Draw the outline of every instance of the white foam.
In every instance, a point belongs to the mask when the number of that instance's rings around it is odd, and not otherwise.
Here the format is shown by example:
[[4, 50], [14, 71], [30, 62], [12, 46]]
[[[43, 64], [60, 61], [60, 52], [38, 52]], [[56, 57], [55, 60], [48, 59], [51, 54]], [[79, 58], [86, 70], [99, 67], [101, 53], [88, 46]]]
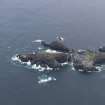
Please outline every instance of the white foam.
[[31, 64], [30, 60], [29, 62], [28, 60], [27, 65], [30, 66]]
[[62, 53], [55, 50], [48, 49], [46, 50], [45, 51], [45, 52], [50, 53]]
[[42, 50], [43, 48], [42, 47], [38, 47], [38, 50]]
[[71, 64], [71, 68], [74, 72], [75, 70], [73, 62], [71, 62], [70, 66]]
[[[50, 71], [54, 69], [49, 67], [50, 66], [44, 67], [43, 67], [40, 65], [35, 65], [37, 64], [31, 65], [31, 62], [30, 61], [26, 62], [22, 62], [17, 56], [17, 54], [15, 55], [11, 58], [12, 61], [17, 63], [18, 62], [21, 64], [26, 64], [28, 68], [29, 67], [32, 67], [30, 68], [35, 69], [39, 71], [43, 71], [47, 70]], [[103, 70], [104, 70], [105, 66], [105, 65], [100, 65], [102, 66], [98, 66], [94, 67], [98, 70], [96, 71], [86, 71], [89, 72], [99, 72]], [[75, 66], [74, 68], [73, 63], [71, 63], [71, 67], [74, 72], [75, 70]], [[65, 63], [61, 63], [62, 66], [70, 64], [67, 62], [63, 62]], [[81, 71], [81, 72], [85, 70], [80, 69], [79, 71]]]
[[102, 70], [102, 66], [98, 66], [94, 67], [98, 70], [97, 72], [103, 71]]
[[74, 71], [75, 71], [75, 68], [74, 67], [70, 68]]
[[32, 42], [41, 43], [43, 41], [39, 39], [37, 40], [32, 41]]
[[[39, 71], [43, 71], [47, 70], [50, 71], [54, 69], [48, 66], [47, 67], [43, 67], [40, 65], [33, 64], [32, 66], [30, 61], [26, 62], [22, 62], [17, 56], [17, 54], [11, 58], [13, 60], [11, 61], [18, 62], [21, 64], [26, 64], [27, 66], [31, 66], [32, 69], [35, 69]], [[69, 64], [67, 63], [69, 62], [65, 62], [60, 64], [63, 66]]]
[[21, 64], [26, 64], [28, 66], [32, 65], [31, 64], [31, 62], [30, 61], [26, 62], [22, 62], [17, 56], [17, 54], [15, 55], [10, 59], [14, 62], [19, 62]]
[[53, 70], [53, 68], [50, 68], [48, 65], [46, 69], [49, 70]]
[[21, 61], [17, 56], [17, 54], [15, 55], [11, 58], [12, 61], [16, 61], [21, 62]]
[[41, 78], [40, 76], [38, 83], [40, 84], [49, 82], [54, 81], [57, 79], [53, 77], [48, 76], [50, 77], [46, 76], [43, 78], [44, 77]]
[[17, 62], [21, 64], [25, 64], [33, 69], [35, 69], [39, 71], [49, 70], [53, 70], [53, 68], [48, 67], [50, 66], [44, 67], [43, 67], [40, 65], [33, 64], [32, 66], [30, 61], [26, 62], [22, 62], [17, 56], [17, 54], [15, 55], [11, 58], [12, 61], [17, 63]]
[[33, 66], [32, 64], [32, 69], [35, 69], [40, 71], [44, 71], [44, 67], [43, 69], [39, 64], [38, 67], [35, 63]]
[[[85, 71], [87, 72], [101, 72], [102, 71], [102, 67], [100, 66], [98, 66], [94, 67], [98, 70], [96, 71], [92, 70], [94, 71]], [[84, 70], [83, 69], [79, 69], [80, 72], [83, 72]]]
[[78, 71], [82, 72], [84, 70], [80, 69]]
[[70, 64], [67, 62], [63, 62], [65, 63], [61, 63], [62, 66]]
[[43, 67], [40, 65], [37, 66], [35, 63], [33, 66], [32, 64], [32, 69], [35, 69], [39, 71], [49, 70], [53, 70], [53, 68], [51, 68], [47, 66], [48, 67]]
[[[103, 66], [96, 66], [95, 69], [96, 67], [97, 71], [85, 71], [88, 72], [98, 72], [102, 71]], [[71, 62], [71, 66], [73, 71], [76, 71], [75, 67], [73, 66], [73, 62]], [[84, 70], [83, 69], [79, 69], [78, 71], [83, 72]]]

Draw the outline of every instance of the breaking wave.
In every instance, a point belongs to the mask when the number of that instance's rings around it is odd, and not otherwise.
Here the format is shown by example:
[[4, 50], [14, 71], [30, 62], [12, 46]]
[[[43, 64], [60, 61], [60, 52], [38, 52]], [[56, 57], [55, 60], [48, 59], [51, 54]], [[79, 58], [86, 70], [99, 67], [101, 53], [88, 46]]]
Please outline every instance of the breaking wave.
[[47, 66], [46, 68], [41, 66], [42, 65], [38, 65], [34, 64], [32, 66], [30, 61], [26, 62], [22, 62], [17, 56], [17, 54], [15, 55], [10, 59], [17, 64], [20, 63], [18, 64], [23, 64], [27, 67], [33, 69], [40, 71], [51, 70], [52, 70], [54, 69]]
[[[17, 56], [17, 54], [15, 55], [11, 58], [12, 62], [17, 63], [15, 64], [20, 64], [24, 65], [28, 68], [40, 71], [41, 72], [48, 70], [46, 71], [51, 71], [54, 69], [50, 67], [49, 66], [45, 67], [43, 67], [40, 65], [33, 64], [32, 66], [30, 61], [26, 62], [22, 62]], [[102, 66], [96, 66], [97, 71], [86, 71], [89, 72], [100, 72], [104, 70], [105, 69], [105, 65], [100, 65]], [[67, 63], [69, 62], [67, 62], [61, 63], [62, 66], [69, 65], [71, 66], [71, 70], [76, 71], [73, 65], [73, 63], [69, 64]], [[85, 71], [81, 69], [77, 71], [79, 71], [81, 72]], [[49, 52], [50, 52], [50, 50], [46, 50]]]
[[[12, 58], [11, 56], [11, 61], [16, 64], [20, 64], [30, 69], [37, 70], [39, 72], [43, 72], [43, 75], [39, 76], [38, 77], [38, 84], [48, 83], [52, 81], [56, 81], [56, 78], [52, 76], [48, 76], [47, 74], [44, 74], [44, 71], [51, 71], [54, 69], [49, 67], [50, 66], [44, 67], [43, 67], [40, 65], [33, 64], [33, 66], [30, 61], [26, 62], [22, 62], [17, 56], [19, 54], [15, 54]], [[96, 66], [97, 71], [86, 71], [89, 72], [100, 72], [104, 70], [105, 70], [105, 65], [100, 65], [102, 66]], [[73, 61], [71, 64], [68, 64], [68, 62], [65, 62], [61, 64], [62, 66], [69, 65], [70, 66], [70, 70], [76, 71], [73, 65]], [[46, 51], [44, 52], [51, 53], [59, 53], [61, 52], [57, 52], [53, 50], [47, 49], [43, 51]], [[85, 70], [81, 70], [81, 69], [78, 71], [82, 72]]]
[[[42, 67], [39, 65], [33, 64], [35, 65], [31, 65], [31, 62], [30, 61], [26, 62], [22, 62], [17, 56], [17, 55], [18, 54], [14, 55], [11, 59], [13, 63], [17, 64], [26, 65], [24, 66], [31, 69], [38, 70], [40, 72], [47, 70], [52, 70], [54, 69], [47, 66], [47, 68], [43, 67]], [[38, 76], [38, 82], [37, 80], [38, 84], [43, 84], [48, 83], [52, 81], [55, 81], [57, 79], [55, 77], [49, 76], [44, 74], [40, 76]]]
[[47, 83], [52, 81], [56, 81], [56, 78], [51, 76], [45, 75], [46, 74], [39, 76], [38, 79], [38, 83], [40, 84]]
[[[26, 62], [22, 62], [17, 56], [17, 54], [15, 55], [11, 58], [12, 62], [14, 62], [18, 64], [18, 63], [26, 65], [26, 66], [31, 68], [32, 69], [38, 70], [39, 71], [52, 70], [54, 69], [48, 66], [47, 67], [43, 67], [40, 65], [33, 64], [33, 66], [30, 61]], [[65, 62], [60, 64], [63, 65], [61, 66], [68, 65], [68, 62]]]
[[[43, 67], [40, 65], [33, 64], [33, 66], [30, 61], [26, 62], [22, 62], [17, 56], [17, 54], [15, 54], [11, 59], [13, 63], [18, 64], [20, 64], [26, 67], [27, 68], [35, 70], [39, 71], [37, 72], [51, 71], [54, 69], [52, 68], [48, 67], [50, 66], [44, 67]], [[56, 81], [56, 78], [51, 76], [45, 75], [46, 74], [43, 75], [38, 77], [38, 84], [48, 83], [52, 81]], [[67, 65], [68, 65], [68, 62], [63, 63], [61, 64], [62, 66]]]
[[[98, 66], [94, 67], [98, 70], [94, 71], [95, 70], [91, 71], [85, 71], [88, 72], [100, 72], [104, 70], [105, 70], [105, 65], [100, 65], [102, 66]], [[74, 68], [73, 63], [73, 61], [71, 64], [71, 70], [76, 71], [78, 71]], [[77, 70], [80, 72], [84, 72], [84, 70], [82, 69]]]

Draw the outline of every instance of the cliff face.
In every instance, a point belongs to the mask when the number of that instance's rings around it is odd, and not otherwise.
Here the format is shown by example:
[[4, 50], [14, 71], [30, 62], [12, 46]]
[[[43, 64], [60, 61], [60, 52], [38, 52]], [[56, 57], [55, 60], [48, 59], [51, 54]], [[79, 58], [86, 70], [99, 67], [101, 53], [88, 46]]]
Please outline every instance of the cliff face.
[[93, 59], [95, 58], [95, 54], [93, 53], [91, 53], [87, 51], [83, 54], [81, 54], [75, 53], [73, 56], [73, 65], [76, 70], [90, 71], [92, 71], [96, 70], [94, 65], [92, 64], [94, 64], [94, 60]]
[[97, 71], [96, 67], [97, 65], [100, 66], [103, 64], [105, 64], [105, 53], [97, 52], [98, 53], [94, 52], [91, 52], [87, 51], [83, 54], [81, 54], [75, 53], [73, 56], [73, 64], [76, 70], [81, 70], [82, 69], [84, 71]]

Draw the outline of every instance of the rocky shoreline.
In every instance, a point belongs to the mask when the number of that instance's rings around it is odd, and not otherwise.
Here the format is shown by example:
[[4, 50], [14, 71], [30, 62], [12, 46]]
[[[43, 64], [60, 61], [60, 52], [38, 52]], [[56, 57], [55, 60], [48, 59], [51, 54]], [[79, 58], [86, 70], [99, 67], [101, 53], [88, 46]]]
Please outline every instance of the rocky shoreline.
[[63, 42], [56, 40], [58, 41], [51, 42], [50, 44], [46, 44], [46, 47], [45, 45], [45, 41], [44, 43], [44, 47], [49, 48], [56, 51], [55, 52], [55, 53], [52, 52], [38, 51], [34, 53], [22, 54], [17, 54], [18, 60], [19, 58], [22, 62], [26, 62], [30, 61], [32, 65], [34, 64], [38, 65], [42, 65], [41, 66], [46, 68], [47, 66], [52, 68], [55, 69], [60, 68], [62, 67], [62, 63], [68, 62], [70, 64], [72, 63], [74, 68], [78, 71], [81, 70], [84, 72], [93, 71], [98, 71], [97, 66], [101, 66], [101, 65], [105, 64], [105, 47], [102, 47], [100, 48], [96, 51], [92, 51], [88, 49], [86, 50], [81, 49], [83, 50], [78, 49], [80, 50], [78, 50], [70, 49], [66, 47], [63, 43]]

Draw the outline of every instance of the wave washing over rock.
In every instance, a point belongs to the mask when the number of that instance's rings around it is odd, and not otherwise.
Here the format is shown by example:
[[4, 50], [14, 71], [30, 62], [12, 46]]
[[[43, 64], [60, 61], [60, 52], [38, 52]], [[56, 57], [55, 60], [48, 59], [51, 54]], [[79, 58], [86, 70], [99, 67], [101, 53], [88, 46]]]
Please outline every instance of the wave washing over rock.
[[[16, 55], [18, 54], [15, 55], [11, 58], [12, 62], [17, 63], [19, 63], [23, 65], [25, 64], [27, 67], [28, 68], [35, 69], [33, 70], [38, 70], [40, 72], [47, 70], [51, 70], [54, 68], [48, 68], [50, 67], [45, 68], [40, 66], [39, 64], [38, 66], [35, 64], [33, 65], [32, 66], [30, 61], [26, 62], [22, 62]], [[48, 83], [52, 81], [55, 81], [57, 79], [54, 77], [45, 75], [44, 73], [43, 75], [39, 76], [38, 77], [38, 84], [43, 84]]]
[[38, 77], [38, 83], [40, 84], [47, 83], [52, 81], [56, 81], [56, 78], [51, 76], [48, 76], [44, 74], [44, 75]]
[[[38, 84], [44, 84], [54, 81], [56, 81], [56, 78], [52, 76], [50, 76], [46, 74], [44, 74], [44, 71], [48, 70], [46, 71], [51, 71], [54, 69], [47, 66], [47, 68], [40, 66], [42, 65], [38, 65], [34, 64], [32, 66], [30, 61], [26, 62], [22, 62], [17, 56], [17, 54], [15, 54], [11, 59], [13, 63], [18, 64], [20, 64], [28, 68], [29, 69], [37, 70], [39, 72], [43, 72], [42, 75], [37, 77], [38, 78], [38, 82], [37, 80]], [[89, 72], [99, 72], [103, 70], [104, 70], [105, 66], [105, 65], [100, 65], [102, 66], [96, 66], [96, 69], [99, 71], [86, 71]], [[73, 63], [70, 64], [67, 62], [63, 63], [62, 62], [62, 66], [69, 65], [70, 66], [70, 70], [76, 71], [75, 67], [74, 69]], [[83, 72], [85, 71], [81, 69], [77, 71]], [[53, 52], [50, 50], [45, 50], [48, 52]]]
[[38, 65], [34, 64], [32, 66], [30, 61], [26, 62], [22, 62], [17, 56], [17, 54], [15, 55], [10, 59], [14, 62], [17, 63], [24, 64], [28, 67], [32, 69], [34, 69], [40, 71], [48, 70], [52, 70], [52, 68], [48, 67], [47, 68], [40, 66], [42, 65]]
[[[32, 65], [30, 61], [26, 62], [22, 62], [17, 56], [17, 54], [15, 54], [11, 59], [13, 63], [18, 64], [20, 64], [24, 66], [29, 69], [37, 70], [38, 72], [51, 71], [54, 69], [52, 67], [51, 69], [48, 65], [46, 68], [41, 66], [42, 65], [38, 65], [34, 64]], [[48, 76], [46, 73], [46, 76], [43, 72], [43, 75], [39, 76], [38, 77], [38, 84], [42, 84], [51, 82], [52, 81], [56, 81], [56, 78], [51, 76]], [[68, 65], [68, 62], [66, 62], [64, 63], [60, 64], [63, 66]], [[46, 52], [50, 52], [49, 53], [53, 51], [49, 50], [46, 50]]]
[[[12, 57], [12, 62], [16, 63], [17, 64], [21, 64], [30, 69], [33, 69], [39, 71], [37, 72], [51, 71], [55, 70], [59, 70], [66, 65], [70, 65], [70, 70], [84, 72], [99, 72], [103, 70], [104, 70], [105, 66], [103, 65], [105, 61], [105, 53], [101, 53], [88, 50], [84, 50], [80, 49], [79, 50], [69, 49], [62, 43], [58, 41], [55, 41], [49, 44], [42, 40], [35, 40], [31, 42], [36, 42], [41, 44], [45, 46], [39, 47], [38, 46], [38, 51], [30, 54], [17, 54]], [[39, 84], [43, 83], [52, 82], [50, 81], [55, 81], [56, 79], [55, 77], [49, 76], [44, 74], [38, 77], [38, 82]], [[98, 64], [99, 66], [96, 65]]]
[[[32, 66], [30, 61], [26, 62], [22, 62], [17, 56], [17, 54], [16, 54], [10, 59], [15, 63], [19, 63], [25, 65], [29, 68], [40, 71], [45, 71], [46, 70], [50, 71], [54, 69], [52, 67], [51, 69], [48, 65], [46, 68], [41, 66], [42, 65], [38, 65], [34, 64]], [[103, 65], [99, 66], [96, 66], [97, 71], [86, 71], [89, 72], [99, 72], [103, 70], [104, 70], [105, 66]], [[76, 71], [73, 65], [73, 63], [69, 64], [68, 62], [63, 62], [65, 63], [61, 63], [62, 66], [69, 65], [71, 66], [71, 70]], [[52, 53], [56, 53], [56, 52], [56, 51], [48, 49], [43, 51], [45, 52]], [[80, 69], [78, 71], [82, 72], [85, 70]], [[57, 52], [57, 53], [61, 53], [59, 52]]]

